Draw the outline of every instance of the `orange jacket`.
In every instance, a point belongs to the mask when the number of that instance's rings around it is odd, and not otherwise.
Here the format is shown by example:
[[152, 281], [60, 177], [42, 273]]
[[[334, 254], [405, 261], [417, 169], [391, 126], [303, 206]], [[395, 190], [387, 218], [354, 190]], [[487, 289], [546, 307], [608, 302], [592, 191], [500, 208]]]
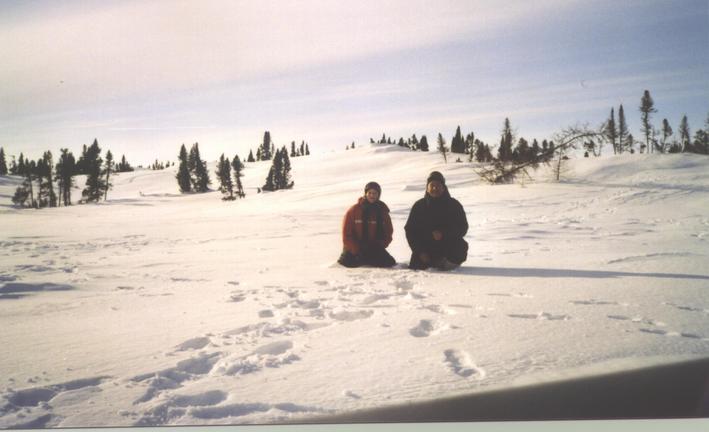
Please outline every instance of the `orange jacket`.
[[[364, 225], [363, 216], [363, 205], [366, 198], [360, 197], [357, 204], [353, 205], [347, 212], [344, 218], [342, 230], [344, 249], [356, 255], [360, 253], [360, 242], [363, 238], [363, 229]], [[386, 248], [392, 242], [393, 228], [388, 207], [381, 200], [374, 204], [381, 209], [384, 239], [376, 239], [377, 226], [376, 221], [375, 212], [371, 211], [368, 223], [368, 238], [371, 241], [376, 241], [381, 247]]]

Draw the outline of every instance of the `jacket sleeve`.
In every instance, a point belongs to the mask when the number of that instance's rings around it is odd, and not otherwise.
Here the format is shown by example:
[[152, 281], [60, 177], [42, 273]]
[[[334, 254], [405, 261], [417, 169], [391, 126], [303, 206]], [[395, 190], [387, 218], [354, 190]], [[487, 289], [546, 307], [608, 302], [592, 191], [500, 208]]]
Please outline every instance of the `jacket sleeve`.
[[382, 248], [387, 248], [391, 244], [393, 237], [393, 225], [390, 217], [389, 212], [384, 212], [383, 217], [384, 238], [381, 242]]
[[355, 233], [354, 212], [351, 207], [346, 213], [343, 220], [342, 229], [343, 245], [344, 249], [350, 252], [355, 255], [360, 254], [359, 245], [356, 239]]
[[467, 232], [469, 228], [465, 212], [459, 201], [454, 199], [451, 201], [450, 212], [450, 222], [443, 233], [444, 238], [463, 238]]
[[421, 237], [422, 226], [421, 228], [420, 203], [415, 203], [410, 212], [405, 227], [407, 241], [413, 253], [417, 253], [423, 248], [423, 241]]

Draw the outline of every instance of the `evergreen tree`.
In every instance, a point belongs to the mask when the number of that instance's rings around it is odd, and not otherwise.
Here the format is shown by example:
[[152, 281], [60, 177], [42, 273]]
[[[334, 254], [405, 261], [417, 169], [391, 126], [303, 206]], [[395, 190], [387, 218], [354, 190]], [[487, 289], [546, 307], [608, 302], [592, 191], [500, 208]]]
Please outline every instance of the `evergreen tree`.
[[309, 147], [307, 143], [305, 145], [305, 155], [310, 155]]
[[222, 200], [234, 200], [233, 188], [233, 184], [231, 176], [231, 165], [228, 159], [222, 154], [218, 162], [216, 174], [219, 182], [219, 188], [220, 192], [224, 195]]
[[475, 142], [475, 160], [478, 162], [487, 162], [486, 157], [486, 146], [481, 141], [477, 140]]
[[188, 159], [188, 167], [190, 167], [191, 182], [193, 190], [200, 193], [207, 192], [211, 183], [206, 164], [201, 158], [199, 150], [198, 143], [195, 143], [192, 147]]
[[538, 142], [537, 139], [533, 139], [533, 142], [530, 151], [530, 159], [536, 159], [540, 156], [541, 150]]
[[447, 159], [448, 147], [446, 146], [446, 142], [441, 133], [439, 133], [438, 135], [437, 142], [437, 146], [438, 144], [437, 150], [443, 155], [445, 163], [447, 163]]
[[256, 160], [259, 161], [264, 160], [262, 154], [263, 156], [263, 152], [261, 147], [258, 147], [257, 149], [256, 156]]
[[4, 176], [8, 174], [8, 170], [4, 151], [4, 148], [0, 147], [0, 176]]
[[281, 157], [282, 159], [281, 184], [283, 189], [289, 189], [293, 187], [294, 183], [291, 179], [291, 163], [287, 152], [284, 146], [281, 151], [282, 155]]
[[270, 131], [265, 131], [263, 141], [261, 147], [261, 156], [260, 160], [271, 160], [273, 156], [273, 150], [272, 152], [273, 144], [271, 138]]
[[14, 156], [10, 157], [12, 158], [10, 163], [9, 172], [12, 175], [17, 175], [17, 164]]
[[16, 173], [18, 175], [24, 176], [26, 174], [27, 170], [27, 165], [24, 158], [23, 153], [20, 153]]
[[54, 189], [53, 168], [53, 158], [51, 152], [49, 151], [44, 153], [42, 160], [42, 172], [38, 173], [40, 182], [40, 190], [46, 194], [45, 202], [45, 206], [53, 207], [57, 207], [57, 197]]
[[397, 145], [401, 147], [405, 147], [405, 143], [402, 136], [401, 138], [400, 136], [400, 139], [397, 144]]
[[81, 155], [76, 163], [76, 166], [77, 174], [82, 175], [84, 175], [88, 173], [87, 168], [87, 163], [86, 161], [88, 149], [86, 145], [84, 143], [82, 151], [82, 155]]
[[108, 191], [112, 188], [112, 184], [110, 182], [110, 175], [114, 168], [113, 156], [110, 150], [108, 150], [106, 155], [105, 168], [104, 172], [106, 177], [104, 188], [104, 201], [107, 200]]
[[303, 156], [305, 155], [305, 143], [306, 142], [302, 141], [300, 147], [299, 155]]
[[419, 144], [419, 147], [421, 151], [429, 151], [429, 146], [426, 135], [422, 135], [421, 140]]
[[694, 152], [700, 154], [709, 154], [709, 134], [703, 129], [699, 129], [695, 132], [694, 141], [692, 146]]
[[513, 151], [512, 157], [512, 161], [516, 163], [521, 163], [529, 161], [529, 146], [527, 141], [525, 138], [521, 137], [518, 142]]
[[351, 145], [351, 148], [354, 149], [355, 147], [355, 142], [353, 141]]
[[84, 165], [87, 175], [85, 188], [82, 192], [83, 199], [87, 202], [98, 202], [104, 194], [105, 186], [102, 174], [102, 169], [103, 161], [100, 156], [101, 150], [96, 139], [83, 156]]
[[504, 122], [503, 130], [501, 134], [500, 145], [498, 149], [498, 159], [502, 162], [507, 162], [512, 160], [512, 151], [513, 137], [510, 122], [507, 117]]
[[632, 146], [632, 143], [629, 139], [629, 134], [622, 104], [621, 104], [619, 108], [618, 117], [618, 143], [619, 153], [622, 153], [626, 151], [629, 151]]
[[56, 172], [58, 183], [60, 200], [65, 207], [71, 205], [71, 189], [73, 186], [73, 179], [76, 169], [76, 163], [73, 154], [67, 149], [61, 149], [61, 154], [58, 162], [56, 166]]
[[641, 130], [645, 136], [645, 147], [648, 152], [654, 151], [654, 146], [650, 147], [650, 137], [653, 131], [653, 128], [650, 122], [650, 115], [658, 111], [654, 107], [654, 102], [648, 90], [645, 90], [643, 96], [641, 100], [641, 104], [639, 108], [641, 112], [641, 118], [642, 126]]
[[292, 157], [296, 157], [297, 155], [295, 147], [295, 141], [292, 141], [291, 146], [291, 151], [290, 156]]
[[245, 197], [245, 193], [244, 193], [242, 184], [240, 179], [243, 176], [242, 171], [244, 167], [243, 163], [242, 163], [239, 158], [237, 154], [232, 161], [232, 168], [233, 168], [236, 185], [236, 193], [238, 197], [243, 198]]
[[465, 153], [465, 143], [463, 139], [461, 131], [460, 126], [457, 126], [457, 128], [453, 138], [451, 142], [450, 151], [452, 153]]
[[604, 130], [605, 137], [606, 137], [613, 147], [614, 153], [615, 154], [619, 153], [619, 148], [617, 143], [618, 133], [616, 126], [614, 111], [614, 108], [611, 108], [610, 116], [606, 123]]
[[662, 133], [661, 149], [662, 153], [667, 151], [667, 139], [672, 136], [673, 132], [673, 131], [667, 119], [663, 119], [661, 134]]
[[126, 160], [124, 155], [123, 154], [121, 161], [118, 165], [116, 171], [117, 172], [130, 172], [134, 170]]
[[473, 162], [474, 158], [475, 148], [475, 137], [473, 132], [472, 132], [466, 136], [465, 141], [465, 153], [469, 155], [468, 160], [468, 162]]
[[38, 207], [34, 198], [33, 183], [35, 177], [34, 170], [35, 172], [34, 162], [24, 165], [24, 157], [23, 160], [23, 164], [25, 167], [23, 174], [23, 183], [17, 188], [11, 201], [16, 205], [23, 207], [27, 206], [27, 201], [29, 198], [29, 207], [36, 208]]
[[178, 158], [180, 162], [176, 176], [180, 192], [185, 193], [191, 191], [191, 184], [192, 184], [189, 167], [188, 157], [185, 145], [182, 144]]
[[416, 136], [416, 134], [412, 134], [414, 135], [411, 138], [411, 149], [414, 150], [418, 150], [419, 148], [419, 142]]
[[249, 155], [247, 159], [247, 162], [255, 162], [255, 161], [252, 150], [250, 150]]
[[692, 151], [691, 147], [690, 136], [690, 130], [686, 114], [684, 115], [681, 120], [679, 128], [679, 135], [682, 152], [688, 152]]

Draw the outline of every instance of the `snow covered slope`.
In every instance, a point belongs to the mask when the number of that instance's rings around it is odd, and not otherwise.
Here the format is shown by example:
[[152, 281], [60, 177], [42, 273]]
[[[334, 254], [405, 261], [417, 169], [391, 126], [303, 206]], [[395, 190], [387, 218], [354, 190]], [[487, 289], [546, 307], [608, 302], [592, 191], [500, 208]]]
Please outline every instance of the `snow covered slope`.
[[[19, 179], [3, 177], [0, 184], [0, 427], [47, 427], [251, 423], [273, 422], [585, 375], [709, 356], [709, 158], [695, 155], [627, 156], [573, 160], [573, 176], [563, 183], [547, 182], [548, 174], [539, 170], [535, 184], [490, 186], [480, 183], [468, 163], [444, 163], [439, 155], [404, 151], [395, 146], [373, 146], [292, 159], [294, 190], [256, 194], [265, 179], [269, 163], [248, 163], [245, 174], [246, 199], [223, 203], [217, 193], [179, 195], [173, 169], [118, 174], [107, 203], [40, 210], [16, 210], [9, 203]], [[406, 270], [410, 253], [402, 230], [412, 203], [423, 195], [425, 179], [434, 168], [444, 173], [452, 195], [464, 204], [470, 225], [468, 262], [451, 273]], [[400, 264], [394, 269], [345, 269], [334, 264], [341, 250], [340, 226], [344, 213], [372, 179], [383, 185], [382, 199], [391, 208], [395, 232], [390, 251]]]

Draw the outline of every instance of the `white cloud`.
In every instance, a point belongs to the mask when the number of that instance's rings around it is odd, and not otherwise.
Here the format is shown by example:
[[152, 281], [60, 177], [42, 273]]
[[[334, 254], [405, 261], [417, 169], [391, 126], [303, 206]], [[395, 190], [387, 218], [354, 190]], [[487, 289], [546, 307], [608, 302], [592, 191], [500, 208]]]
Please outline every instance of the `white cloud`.
[[0, 97], [16, 113], [81, 104], [107, 103], [119, 99], [199, 88], [232, 82], [257, 75], [271, 74], [405, 49], [427, 47], [444, 42], [499, 31], [517, 22], [570, 6], [571, 2], [555, 0], [541, 2], [509, 1], [500, 6], [496, 2], [400, 0], [359, 2], [318, 0], [302, 1], [180, 1], [122, 2], [85, 10], [74, 7], [66, 12], [28, 16], [4, 23], [0, 31], [0, 56], [3, 60], [0, 79], [5, 84], [0, 91]]

